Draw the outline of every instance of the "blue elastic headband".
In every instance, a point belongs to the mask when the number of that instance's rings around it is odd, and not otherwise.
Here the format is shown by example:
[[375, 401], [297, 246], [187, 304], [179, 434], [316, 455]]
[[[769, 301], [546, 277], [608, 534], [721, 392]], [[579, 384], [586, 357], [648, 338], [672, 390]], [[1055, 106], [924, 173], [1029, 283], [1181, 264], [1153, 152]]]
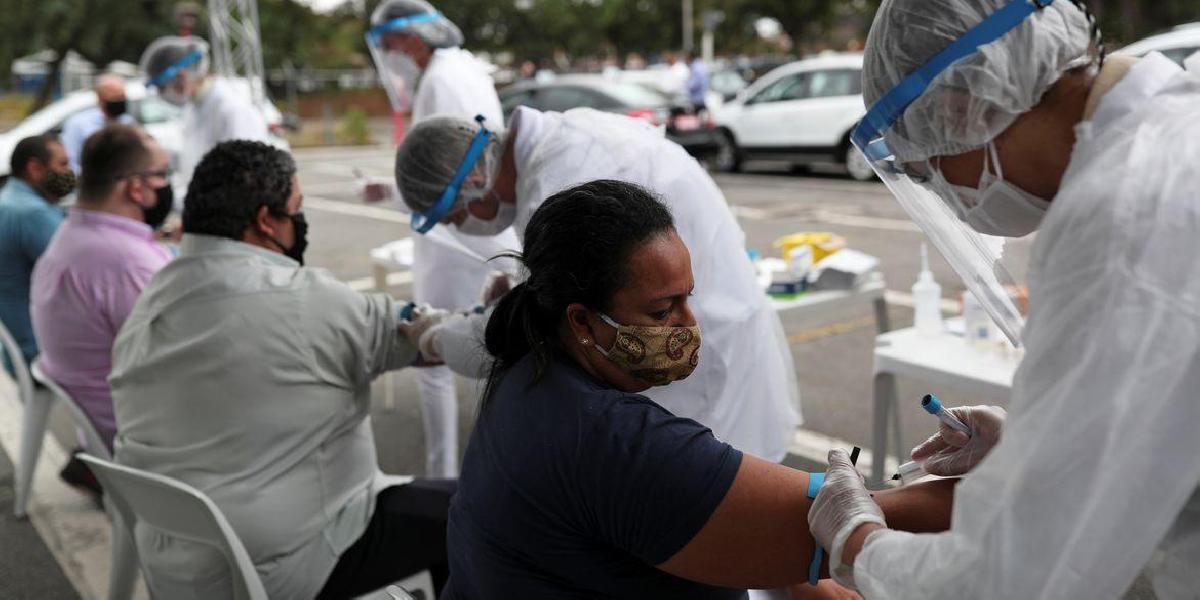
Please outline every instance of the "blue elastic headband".
[[1055, 0], [1014, 0], [985, 19], [899, 83], [874, 104], [852, 134], [852, 138], [856, 146], [866, 149], [868, 159], [874, 161], [883, 159], [892, 154], [884, 141], [876, 139], [894, 124], [909, 106], [925, 92], [932, 81], [943, 71], [958, 60], [976, 52], [978, 48], [1002, 37], [1024, 22], [1030, 15], [1052, 4]]
[[461, 186], [484, 152], [494, 134], [484, 126], [485, 116], [478, 115], [474, 118], [480, 125], [480, 130], [473, 139], [463, 159], [449, 184], [443, 192], [438, 202], [430, 209], [423, 213], [414, 212], [411, 223], [413, 229], [419, 233], [424, 234], [431, 230], [449, 211], [456, 202]]
[[166, 83], [173, 79], [183, 70], [199, 62], [203, 59], [203, 53], [199, 50], [193, 50], [175, 63], [150, 80], [147, 85], [154, 87], [161, 87]]
[[421, 13], [393, 19], [370, 28], [367, 33], [368, 37], [373, 44], [377, 45], [381, 36], [385, 33], [408, 28], [413, 25], [436, 22], [443, 18], [442, 14], [437, 11], [429, 11], [431, 12]]

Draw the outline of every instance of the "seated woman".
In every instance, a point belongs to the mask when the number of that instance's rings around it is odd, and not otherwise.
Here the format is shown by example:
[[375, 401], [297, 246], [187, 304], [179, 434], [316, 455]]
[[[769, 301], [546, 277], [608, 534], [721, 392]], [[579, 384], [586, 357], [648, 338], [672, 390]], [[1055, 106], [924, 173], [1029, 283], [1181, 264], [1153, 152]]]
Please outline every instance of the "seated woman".
[[[702, 358], [701, 333], [687, 303], [693, 286], [689, 251], [675, 232], [669, 210], [642, 188], [615, 181], [595, 181], [554, 195], [534, 214], [527, 228], [522, 260], [530, 276], [501, 300], [487, 325], [486, 347], [495, 360], [449, 514], [448, 540], [451, 575], [443, 598], [742, 598], [747, 588], [776, 588], [805, 581], [815, 546], [807, 525], [809, 474], [744, 454], [715, 438], [705, 426], [673, 415], [638, 393], [688, 376]], [[948, 481], [875, 495], [892, 527], [926, 531], [948, 528], [952, 484]]]

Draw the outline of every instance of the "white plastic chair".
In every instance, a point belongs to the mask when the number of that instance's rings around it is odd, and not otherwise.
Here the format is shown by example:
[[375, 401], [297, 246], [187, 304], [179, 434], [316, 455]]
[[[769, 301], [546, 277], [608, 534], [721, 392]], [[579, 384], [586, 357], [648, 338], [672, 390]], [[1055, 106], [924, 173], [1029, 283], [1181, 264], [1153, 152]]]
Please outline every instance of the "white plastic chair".
[[24, 518], [36, 463], [41, 450], [42, 442], [46, 430], [51, 401], [45, 398], [38, 398], [34, 392], [33, 382], [29, 369], [19, 345], [4, 325], [0, 322], [0, 342], [13, 367], [18, 387], [18, 398], [22, 405], [23, 418], [21, 447], [16, 466], [17, 474], [15, 485], [16, 498], [13, 512], [17, 518]]
[[124, 524], [126, 535], [133, 539], [134, 526], [139, 520], [165, 532], [170, 536], [211, 546], [219, 550], [225, 557], [230, 568], [234, 600], [267, 600], [267, 594], [242, 543], [217, 506], [200, 491], [175, 479], [121, 465], [91, 456], [81, 455], [81, 460], [88, 464], [101, 483], [109, 500], [121, 515], [120, 523]]
[[[121, 514], [112, 508], [112, 502], [106, 502], [105, 507], [113, 524], [110, 575], [108, 596], [109, 600], [127, 600], [132, 597], [139, 572], [136, 550], [128, 533], [128, 529], [120, 524]], [[85, 453], [106, 460], [112, 460], [111, 454], [105, 442], [94, 426], [90, 419], [74, 399], [41, 369], [40, 360], [35, 360], [30, 369], [33, 379], [44, 385], [53, 395], [67, 407], [76, 426], [83, 431], [87, 447]]]
[[[199, 490], [169, 477], [144, 471], [87, 455], [80, 455], [81, 460], [89, 465], [103, 486], [107, 497], [121, 515], [121, 521], [114, 521], [114, 528], [120, 523], [126, 524], [126, 533], [132, 540], [134, 525], [139, 519], [171, 536], [212, 546], [222, 552], [230, 566], [235, 600], [267, 600], [266, 592], [242, 543], [217, 506]], [[434, 599], [432, 581], [427, 570], [360, 598], [365, 599], [417, 598]], [[406, 590], [419, 590], [420, 596], [411, 595]]]

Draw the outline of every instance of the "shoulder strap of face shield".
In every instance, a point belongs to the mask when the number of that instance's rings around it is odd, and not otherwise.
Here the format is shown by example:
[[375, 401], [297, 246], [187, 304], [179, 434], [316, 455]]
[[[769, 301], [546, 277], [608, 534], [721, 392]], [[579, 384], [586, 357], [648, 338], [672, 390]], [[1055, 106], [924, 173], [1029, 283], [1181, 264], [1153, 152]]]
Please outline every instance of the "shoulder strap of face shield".
[[431, 230], [449, 211], [455, 203], [462, 185], [473, 168], [483, 154], [491, 138], [494, 134], [484, 126], [485, 116], [478, 115], [474, 118], [480, 125], [480, 130], [473, 139], [463, 159], [449, 184], [443, 192], [438, 202], [430, 209], [424, 213], [413, 213], [411, 224], [412, 228], [419, 233], [424, 234]]
[[1013, 30], [1034, 13], [1052, 4], [1055, 0], [1013, 0], [964, 34], [893, 88], [873, 105], [853, 133], [852, 138], [856, 146], [867, 149], [869, 160], [876, 161], [887, 157], [890, 153], [885, 143], [877, 139], [894, 124], [908, 107], [927, 90], [930, 83], [944, 70], [957, 61], [976, 52], [979, 47], [995, 41]]
[[367, 33], [368, 41], [377, 45], [382, 35], [388, 32], [401, 30], [418, 24], [435, 22], [443, 18], [442, 13], [436, 10], [397, 18], [386, 21], [370, 28]]
[[165, 84], [173, 79], [183, 70], [199, 62], [203, 59], [203, 53], [199, 50], [193, 50], [149, 81], [147, 86], [156, 87], [161, 87]]

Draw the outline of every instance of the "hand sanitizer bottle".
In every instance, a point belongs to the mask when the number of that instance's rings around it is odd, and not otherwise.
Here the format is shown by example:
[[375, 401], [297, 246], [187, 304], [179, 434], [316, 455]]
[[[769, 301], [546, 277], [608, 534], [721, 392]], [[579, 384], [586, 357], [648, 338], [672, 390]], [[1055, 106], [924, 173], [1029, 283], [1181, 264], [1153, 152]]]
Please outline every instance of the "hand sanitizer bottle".
[[940, 285], [935, 281], [929, 267], [928, 255], [926, 245], [922, 242], [921, 249], [921, 260], [922, 268], [916, 282], [912, 287], [915, 313], [914, 320], [914, 327], [919, 333], [934, 335], [943, 332], [943, 323], [940, 309], [941, 295]]

